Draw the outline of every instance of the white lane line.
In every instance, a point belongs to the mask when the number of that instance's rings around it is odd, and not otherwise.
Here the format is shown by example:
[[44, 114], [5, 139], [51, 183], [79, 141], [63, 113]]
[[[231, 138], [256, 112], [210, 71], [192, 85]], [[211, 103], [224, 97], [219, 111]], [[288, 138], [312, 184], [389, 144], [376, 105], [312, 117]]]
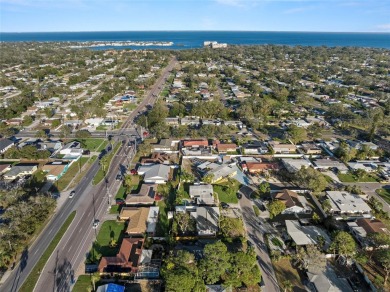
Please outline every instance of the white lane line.
[[49, 236], [53, 230], [53, 228], [51, 229], [50, 230], [48, 233]]

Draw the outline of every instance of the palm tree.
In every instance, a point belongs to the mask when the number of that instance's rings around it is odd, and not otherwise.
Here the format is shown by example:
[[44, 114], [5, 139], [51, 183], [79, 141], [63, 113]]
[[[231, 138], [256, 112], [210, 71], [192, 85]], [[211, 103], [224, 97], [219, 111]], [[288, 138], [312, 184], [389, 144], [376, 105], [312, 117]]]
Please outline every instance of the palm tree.
[[93, 286], [93, 291], [96, 291], [96, 283], [99, 279], [100, 281], [100, 275], [98, 273], [94, 273], [92, 274], [91, 275], [91, 282]]
[[283, 290], [284, 292], [293, 291], [293, 286], [291, 282], [289, 281], [291, 280], [286, 280], [282, 282]]

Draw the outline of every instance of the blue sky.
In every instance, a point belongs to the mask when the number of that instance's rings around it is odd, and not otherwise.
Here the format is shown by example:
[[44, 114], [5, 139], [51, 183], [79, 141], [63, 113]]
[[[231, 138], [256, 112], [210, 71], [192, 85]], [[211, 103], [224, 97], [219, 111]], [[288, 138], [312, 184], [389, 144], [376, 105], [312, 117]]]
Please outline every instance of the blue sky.
[[250, 0], [101, 0], [0, 0], [0, 32], [36, 32], [59, 31], [120, 31], [143, 30], [238, 30], [261, 31], [322, 31], [345, 32], [390, 32], [390, 0]]

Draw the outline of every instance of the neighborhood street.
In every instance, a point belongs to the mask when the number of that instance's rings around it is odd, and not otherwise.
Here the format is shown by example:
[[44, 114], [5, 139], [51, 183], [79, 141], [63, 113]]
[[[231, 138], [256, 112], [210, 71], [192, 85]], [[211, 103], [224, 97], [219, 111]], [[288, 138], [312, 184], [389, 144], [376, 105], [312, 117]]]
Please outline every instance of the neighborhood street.
[[250, 195], [254, 190], [248, 186], [244, 186], [238, 191], [242, 194], [242, 198], [238, 201], [242, 210], [243, 218], [246, 230], [250, 241], [255, 246], [258, 257], [258, 261], [260, 266], [266, 292], [279, 292], [280, 290], [278, 285], [273, 267], [268, 252], [267, 247], [264, 240], [264, 234], [268, 232], [271, 228], [269, 224], [255, 215], [250, 197]]

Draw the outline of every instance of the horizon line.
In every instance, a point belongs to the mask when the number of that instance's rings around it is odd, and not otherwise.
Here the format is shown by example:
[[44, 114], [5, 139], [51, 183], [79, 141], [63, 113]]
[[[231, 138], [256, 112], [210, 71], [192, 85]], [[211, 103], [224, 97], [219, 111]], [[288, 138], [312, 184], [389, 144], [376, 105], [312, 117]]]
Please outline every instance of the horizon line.
[[0, 34], [5, 33], [77, 33], [110, 32], [275, 32], [308, 33], [370, 33], [374, 33], [373, 34], [377, 33], [390, 34], [390, 31], [303, 31], [295, 30], [297, 31], [291, 30], [99, 30], [93, 31], [85, 30], [85, 31], [82, 30], [78, 31], [3, 31], [5, 32], [0, 31]]

